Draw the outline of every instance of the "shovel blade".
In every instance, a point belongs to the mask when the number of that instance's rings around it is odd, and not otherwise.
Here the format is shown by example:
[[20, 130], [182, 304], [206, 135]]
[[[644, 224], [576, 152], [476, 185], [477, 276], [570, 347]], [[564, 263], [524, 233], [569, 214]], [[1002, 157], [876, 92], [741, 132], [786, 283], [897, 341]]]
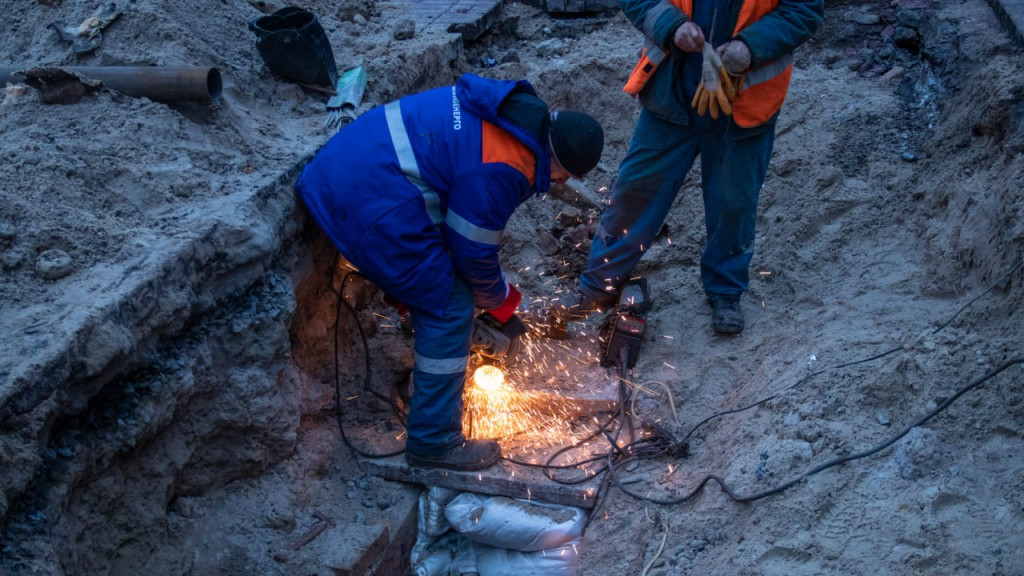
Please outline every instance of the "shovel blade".
[[347, 71], [340, 77], [336, 84], [337, 90], [336, 99], [341, 102], [341, 106], [350, 106], [354, 109], [358, 108], [361, 103], [365, 90], [367, 82], [367, 76], [365, 71], [361, 66]]

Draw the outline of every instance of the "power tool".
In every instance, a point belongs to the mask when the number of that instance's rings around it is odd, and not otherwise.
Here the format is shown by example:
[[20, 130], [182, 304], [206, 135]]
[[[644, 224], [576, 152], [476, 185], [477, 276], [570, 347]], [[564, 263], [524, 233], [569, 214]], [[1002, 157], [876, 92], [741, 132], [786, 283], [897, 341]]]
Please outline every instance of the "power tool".
[[646, 314], [652, 307], [646, 278], [636, 277], [625, 281], [619, 288], [619, 295], [615, 310], [605, 320], [600, 329], [600, 339], [601, 343], [600, 364], [606, 367], [617, 365], [623, 370], [634, 367], [646, 325]]
[[471, 349], [488, 359], [497, 363], [509, 363], [515, 358], [522, 348], [521, 337], [528, 331], [525, 323], [516, 315], [512, 315], [506, 323], [502, 324], [493, 316], [485, 311], [474, 319], [471, 343]]

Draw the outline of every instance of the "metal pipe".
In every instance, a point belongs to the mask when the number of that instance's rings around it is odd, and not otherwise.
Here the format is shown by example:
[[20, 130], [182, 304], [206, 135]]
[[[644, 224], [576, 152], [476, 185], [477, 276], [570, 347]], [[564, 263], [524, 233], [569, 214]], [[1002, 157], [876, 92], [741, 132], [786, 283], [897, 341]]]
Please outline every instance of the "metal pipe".
[[[107, 87], [134, 97], [147, 97], [154, 101], [169, 102], [188, 101], [206, 103], [216, 102], [222, 93], [222, 81], [218, 68], [208, 67], [164, 67], [146, 66], [128, 67], [106, 66], [46, 66], [41, 68], [57, 68], [100, 81]], [[15, 74], [34, 67], [22, 67], [0, 66], [0, 88], [7, 83], [19, 83], [24, 81]]]

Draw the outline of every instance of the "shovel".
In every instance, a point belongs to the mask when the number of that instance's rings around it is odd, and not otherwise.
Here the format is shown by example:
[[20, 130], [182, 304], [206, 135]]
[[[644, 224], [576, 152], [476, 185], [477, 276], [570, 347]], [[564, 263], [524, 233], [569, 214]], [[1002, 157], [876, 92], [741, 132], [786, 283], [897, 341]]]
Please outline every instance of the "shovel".
[[367, 77], [365, 71], [361, 66], [347, 71], [339, 78], [336, 84], [336, 94], [328, 100], [327, 107], [328, 115], [323, 124], [324, 128], [340, 127], [356, 118], [356, 110], [361, 103], [367, 82]]

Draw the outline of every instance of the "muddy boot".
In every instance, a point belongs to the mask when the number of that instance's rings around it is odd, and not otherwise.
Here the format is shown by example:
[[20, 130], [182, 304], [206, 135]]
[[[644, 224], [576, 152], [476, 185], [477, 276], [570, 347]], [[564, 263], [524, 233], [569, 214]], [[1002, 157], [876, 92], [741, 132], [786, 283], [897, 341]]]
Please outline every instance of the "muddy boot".
[[416, 453], [406, 450], [405, 454], [406, 460], [410, 466], [429, 468], [444, 468], [463, 471], [473, 471], [485, 469], [497, 463], [501, 457], [501, 449], [499, 443], [493, 440], [474, 440], [466, 439], [463, 443], [452, 448], [432, 453]]
[[740, 304], [740, 297], [730, 297], [716, 296], [708, 299], [712, 307], [712, 327], [715, 332], [721, 334], [738, 334], [742, 332], [744, 328], [744, 319]]

